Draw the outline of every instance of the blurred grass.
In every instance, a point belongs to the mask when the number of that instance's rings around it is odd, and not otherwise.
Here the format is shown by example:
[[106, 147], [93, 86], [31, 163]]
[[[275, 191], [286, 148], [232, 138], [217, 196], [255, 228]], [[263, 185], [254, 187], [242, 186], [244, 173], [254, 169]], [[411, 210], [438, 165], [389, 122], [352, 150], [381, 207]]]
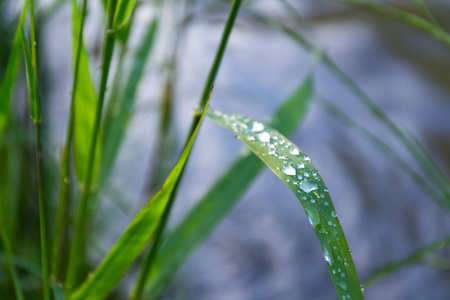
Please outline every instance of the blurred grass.
[[[97, 95], [90, 75], [89, 54], [82, 43], [85, 8], [82, 3], [81, 16], [77, 16], [77, 8], [73, 12], [73, 40], [74, 79], [72, 87], [75, 141], [72, 158], [71, 151], [70, 117], [63, 154], [60, 184], [60, 200], [56, 223], [58, 228], [52, 254], [53, 294], [55, 299], [64, 298], [64, 288], [70, 291], [83, 276], [84, 284], [68, 298], [79, 299], [101, 298], [109, 293], [149, 240], [151, 232], [134, 224], [145, 237], [138, 245], [115, 246], [104, 260], [115, 262], [111, 265], [102, 264], [95, 275], [99, 281], [84, 276], [82, 268], [92, 266], [86, 251], [96, 247], [88, 243], [95, 234], [82, 230], [96, 211], [85, 204], [93, 205], [97, 198], [104, 196], [102, 187], [108, 180], [119, 150], [127, 133], [129, 121], [132, 117], [138, 88], [142, 82], [145, 64], [160, 40], [155, 38], [163, 15], [155, 13], [138, 42], [137, 50], [129, 48], [129, 36], [139, 23], [135, 22], [135, 14], [144, 3], [122, 0], [104, 1], [109, 8], [109, 25], [106, 29], [102, 71]], [[42, 173], [40, 144], [41, 139], [47, 151], [46, 130], [40, 139], [39, 123], [36, 127], [36, 156], [38, 163], [35, 169], [30, 151], [34, 141], [29, 132], [24, 110], [11, 113], [10, 102], [15, 110], [21, 109], [20, 95], [13, 95], [20, 61], [20, 25], [11, 44], [0, 87], [0, 210], [2, 245], [0, 256], [0, 267], [7, 266], [8, 272], [0, 276], [1, 290], [17, 294], [18, 299], [39, 297], [42, 291], [41, 283], [43, 278], [35, 275], [38, 268], [38, 228], [33, 225], [39, 212], [43, 216], [43, 184], [49, 195], [54, 188], [50, 177], [57, 173], [57, 164], [53, 161], [45, 162], [47, 171]], [[142, 290], [147, 285], [145, 294], [156, 297], [173, 277], [177, 269], [225, 216], [251, 184], [263, 167], [253, 154], [246, 154], [238, 158], [180, 223], [161, 240], [161, 249], [158, 244], [170, 212], [170, 207], [151, 221], [158, 233], [147, 260], [136, 262], [144, 268], [139, 281]], [[288, 4], [286, 13], [298, 28], [265, 12], [256, 17], [260, 22], [278, 29], [308, 50], [322, 55], [323, 62], [338, 79], [403, 143], [420, 167], [418, 172], [387, 143], [359, 124], [330, 102], [318, 97], [323, 106], [351, 129], [355, 129], [376, 148], [399, 164], [412, 179], [447, 210], [450, 192], [448, 179], [429, 153], [409, 131], [398, 127], [376, 104], [324, 51], [307, 40], [297, 28], [304, 30], [310, 20], [305, 20]], [[386, 15], [421, 29], [448, 45], [450, 36], [422, 0], [413, 1], [424, 16], [376, 1], [341, 0], [349, 4]], [[161, 123], [157, 139], [155, 161], [173, 149], [167, 133], [175, 121], [170, 115], [175, 106], [173, 79], [179, 71], [175, 66], [176, 44], [172, 53], [167, 53], [169, 70], [163, 80], [160, 116]], [[273, 119], [272, 125], [283, 133], [293, 130], [305, 115], [312, 93], [312, 84], [309, 79], [291, 97]], [[33, 49], [28, 57], [28, 80], [32, 118], [38, 123], [41, 119], [37, 90], [47, 88], [40, 76], [38, 86], [36, 66], [40, 58]], [[64, 268], [66, 254], [59, 245], [71, 240], [74, 229], [70, 217], [77, 203], [68, 204], [66, 200], [78, 193], [80, 188], [82, 195], [79, 213], [85, 219], [77, 222], [67, 285], [59, 268]], [[448, 245], [447, 238], [375, 272], [374, 281], [421, 260], [432, 252]], [[200, 101], [202, 107], [216, 76], [226, 47], [226, 41], [218, 47], [216, 57], [206, 81]], [[130, 73], [121, 62], [116, 67], [111, 92], [106, 90], [110, 62], [118, 58], [123, 63], [130, 57], [133, 64]], [[63, 5], [65, 1], [57, 0], [37, 11], [36, 18], [46, 21]], [[154, 163], [152, 187], [159, 186], [158, 180], [164, 179], [164, 168]], [[423, 69], [421, 58], [398, 50], [398, 56]], [[171, 188], [167, 202], [172, 203], [182, 171], [173, 170], [179, 173], [179, 178], [169, 177]], [[108, 297], [120, 299], [125, 284]], [[431, 80], [445, 86], [445, 76], [436, 76]], [[0, 32], [5, 32], [4, 26], [15, 27], [7, 20], [0, 22]], [[48, 197], [48, 213], [53, 214], [53, 197]], [[69, 179], [73, 168], [76, 173], [79, 185]], [[39, 208], [28, 200], [33, 198], [39, 193]], [[225, 32], [228, 38], [233, 26], [227, 21]], [[118, 57], [113, 57], [114, 47], [122, 47]], [[246, 10], [243, 15], [255, 17], [254, 11]], [[48, 283], [44, 281], [45, 298], [49, 293]], [[162, 4], [157, 0], [152, 3], [153, 10]], [[108, 107], [102, 117], [103, 104], [106, 100]], [[3, 62], [8, 49], [0, 52]], [[20, 18], [22, 24], [25, 17], [26, 6]], [[111, 193], [115, 202], [120, 196], [116, 193]], [[150, 206], [143, 208], [151, 211], [159, 209]], [[354, 284], [351, 289], [356, 293], [359, 288]], [[43, 100], [43, 112], [49, 104]], [[45, 152], [44, 160], [53, 158]], [[188, 2], [190, 10], [197, 4]], [[198, 120], [196, 115], [193, 121], [193, 129]], [[237, 8], [231, 18], [237, 18]], [[40, 67], [40, 71], [45, 75], [45, 67]], [[133, 256], [125, 251], [132, 248]], [[344, 295], [341, 284], [337, 289]], [[108, 272], [110, 267], [120, 271]], [[110, 10], [117, 3], [117, 11]], [[309, 210], [310, 217], [318, 217]], [[187, 21], [177, 26], [188, 26]], [[24, 183], [31, 188], [23, 190]], [[233, 5], [240, 5], [240, 1], [234, 1]], [[33, 40], [37, 34], [32, 30]], [[54, 216], [50, 215], [50, 226]], [[132, 228], [125, 235], [132, 234]], [[20, 222], [19, 217], [28, 221]]]

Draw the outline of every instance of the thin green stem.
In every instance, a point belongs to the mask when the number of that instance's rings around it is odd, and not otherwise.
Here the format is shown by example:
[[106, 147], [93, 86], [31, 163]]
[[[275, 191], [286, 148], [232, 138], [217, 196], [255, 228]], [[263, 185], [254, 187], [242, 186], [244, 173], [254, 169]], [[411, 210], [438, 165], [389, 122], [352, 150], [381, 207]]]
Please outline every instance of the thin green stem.
[[[49, 267], [48, 243], [46, 229], [46, 213], [43, 190], [43, 183], [42, 164], [41, 149], [40, 126], [40, 119], [35, 119], [34, 122], [35, 127], [36, 159], [37, 168], [38, 190], [39, 211], [40, 229], [41, 251], [41, 258], [43, 281], [43, 294], [44, 300], [50, 300], [50, 290]], [[34, 74], [36, 82], [38, 77], [37, 66], [37, 57], [36, 50], [37, 46], [34, 5], [34, 0], [30, 0], [30, 19], [31, 41], [31, 55], [32, 67]], [[32, 100], [36, 103], [39, 102], [36, 90], [35, 92], [36, 98]], [[32, 88], [32, 89], [37, 89], [37, 82]]]
[[425, 258], [430, 254], [450, 245], [450, 236], [447, 237], [428, 246], [420, 249], [414, 252], [406, 257], [402, 259], [385, 265], [375, 270], [369, 277], [365, 282], [364, 286], [368, 287], [372, 285], [391, 274], [404, 267], [421, 261]]
[[62, 247], [62, 243], [65, 230], [64, 224], [69, 223], [65, 219], [65, 213], [70, 197], [70, 184], [71, 180], [70, 175], [70, 160], [74, 128], [75, 110], [75, 102], [78, 83], [78, 77], [81, 53], [83, 42], [83, 34], [84, 24], [87, 8], [87, 0], [83, 0], [81, 10], [81, 15], [79, 31], [77, 40], [74, 69], [70, 109], [65, 144], [63, 152], [62, 164], [62, 170], [60, 178], [60, 188], [58, 205], [55, 228], [55, 238], [54, 238], [52, 255], [54, 262], [51, 269], [53, 277], [60, 279], [61, 273]]
[[88, 200], [92, 193], [92, 185], [94, 165], [95, 155], [102, 115], [103, 106], [107, 87], [108, 76], [113, 53], [115, 40], [113, 26], [114, 16], [117, 0], [113, 0], [109, 2], [107, 28], [105, 32], [103, 44], [101, 68], [101, 73], [95, 119], [90, 146], [85, 182], [82, 187], [81, 194], [82, 192], [80, 203], [75, 222], [75, 231], [70, 254], [67, 274], [66, 285], [67, 292], [70, 293], [75, 287], [78, 282], [78, 277], [83, 247], [84, 243], [88, 210]]
[[36, 151], [37, 172], [38, 186], [39, 209], [40, 229], [41, 251], [41, 258], [43, 281], [43, 290], [44, 300], [50, 300], [50, 291], [49, 268], [48, 245], [46, 230], [46, 222], [45, 207], [43, 189], [42, 159], [41, 155], [40, 128], [40, 123], [36, 122], [35, 125]]

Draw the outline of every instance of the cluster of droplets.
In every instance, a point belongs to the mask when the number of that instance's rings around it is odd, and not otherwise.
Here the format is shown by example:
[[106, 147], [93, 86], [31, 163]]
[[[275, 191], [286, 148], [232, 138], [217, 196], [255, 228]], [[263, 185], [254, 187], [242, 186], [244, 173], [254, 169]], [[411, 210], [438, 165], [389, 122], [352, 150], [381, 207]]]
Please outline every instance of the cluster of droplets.
[[[275, 168], [288, 177], [284, 179], [296, 193], [300, 195], [299, 199], [304, 202], [304, 207], [310, 223], [316, 230], [324, 236], [328, 236], [330, 232], [336, 236], [338, 232], [337, 227], [338, 226], [337, 215], [329, 201], [327, 188], [320, 188], [323, 184], [319, 176], [310, 162], [310, 158], [304, 154], [277, 132], [268, 128], [262, 123], [241, 115], [227, 114], [218, 112], [214, 115], [220, 118], [219, 122], [225, 121], [225, 126], [232, 129], [237, 137], [240, 138], [245, 136], [248, 144], [257, 143], [256, 152], [259, 156], [271, 156], [277, 159], [279, 167]], [[349, 266], [349, 262], [342, 249], [335, 246], [326, 246], [323, 250], [325, 260], [329, 266], [332, 273], [337, 278], [336, 283], [339, 288], [347, 293], [348, 288], [345, 269]], [[351, 300], [351, 296], [348, 294], [341, 297], [345, 300]]]

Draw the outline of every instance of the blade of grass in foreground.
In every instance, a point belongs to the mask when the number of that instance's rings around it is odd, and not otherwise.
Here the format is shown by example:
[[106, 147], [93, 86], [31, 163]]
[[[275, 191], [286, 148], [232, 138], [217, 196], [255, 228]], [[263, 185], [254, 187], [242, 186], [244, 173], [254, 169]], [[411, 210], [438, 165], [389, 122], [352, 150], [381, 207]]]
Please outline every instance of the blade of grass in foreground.
[[171, 196], [179, 182], [180, 176], [184, 168], [204, 116], [207, 104], [206, 102], [205, 108], [197, 124], [177, 162], [167, 178], [164, 184], [156, 195], [150, 199], [137, 215], [108, 253], [100, 265], [76, 291], [69, 296], [69, 300], [85, 300], [104, 299], [115, 286], [149, 241], [157, 227], [162, 217]]
[[313, 228], [320, 242], [329, 271], [338, 295], [340, 299], [363, 299], [360, 285], [356, 271], [346, 239], [327, 189], [321, 177], [309, 158], [279, 132], [249, 117], [237, 114], [230, 114], [217, 111], [209, 111], [207, 115], [222, 126], [233, 131], [236, 136], [240, 139], [290, 188], [299, 200], [304, 209]]
[[[22, 46], [21, 28], [24, 24], [26, 13], [28, 6], [28, 1], [25, 1], [19, 19], [19, 23], [14, 36], [11, 52], [9, 57], [4, 76], [0, 85], [0, 146], [1, 146], [3, 135], [8, 121], [10, 117], [10, 106], [12, 94], [14, 88], [20, 61], [20, 50]], [[13, 250], [11, 235], [10, 236], [11, 227], [8, 221], [9, 219], [6, 214], [10, 214], [9, 204], [10, 202], [8, 194], [9, 183], [6, 178], [8, 169], [6, 160], [1, 160], [8, 158], [2, 157], [0, 162], [1, 166], [0, 175], [0, 236], [4, 249], [6, 258], [6, 262], [12, 281], [16, 298], [20, 300], [24, 299], [22, 288], [16, 269], [12, 262]]]
[[362, 0], [332, 0], [334, 1], [354, 4], [375, 11], [388, 15], [394, 18], [416, 27], [421, 29], [435, 37], [437, 39], [449, 45], [450, 45], [450, 34], [434, 24], [434, 23], [426, 20], [414, 14], [404, 11], [400, 9], [384, 3], [376, 1]]
[[31, 25], [32, 49], [30, 54], [30, 47], [27, 40], [24, 28], [21, 26], [21, 35], [26, 71], [30, 116], [33, 121], [35, 129], [35, 142], [38, 192], [39, 212], [40, 229], [41, 255], [41, 260], [43, 283], [43, 296], [44, 300], [50, 300], [49, 258], [48, 253], [48, 243], [46, 229], [46, 213], [43, 190], [43, 182], [41, 150], [40, 125], [42, 117], [38, 92], [37, 79], [36, 53], [35, 46], [36, 48], [34, 17], [34, 2], [31, 0], [30, 5], [30, 15], [31, 19], [30, 24]]
[[446, 247], [450, 245], [450, 236], [447, 237], [428, 246], [420, 249], [400, 260], [395, 262], [389, 263], [381, 267], [374, 271], [364, 284], [367, 287], [372, 285], [391, 274], [404, 267], [421, 261], [426, 258], [430, 254]]
[[[156, 298], [169, 282], [181, 264], [185, 261], [192, 251], [204, 241], [214, 229], [231, 210], [263, 169], [264, 165], [253, 153], [247, 152], [235, 160], [231, 166], [206, 193], [184, 219], [164, 238], [150, 271], [145, 291], [145, 295], [151, 298]], [[298, 126], [305, 117], [313, 97], [313, 79], [309, 77], [288, 97], [272, 118], [272, 125], [285, 135], [291, 134]]]

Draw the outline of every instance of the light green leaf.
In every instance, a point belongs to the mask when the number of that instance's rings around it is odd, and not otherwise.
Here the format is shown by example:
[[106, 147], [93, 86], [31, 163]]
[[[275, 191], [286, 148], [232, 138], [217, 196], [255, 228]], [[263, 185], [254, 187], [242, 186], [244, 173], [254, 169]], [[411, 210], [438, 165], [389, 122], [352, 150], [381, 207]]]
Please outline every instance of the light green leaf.
[[124, 42], [126, 41], [129, 29], [127, 25], [128, 19], [132, 14], [135, 4], [136, 0], [119, 0], [117, 6], [114, 19], [114, 28], [116, 32], [116, 36], [119, 41]]
[[20, 58], [20, 48], [22, 47], [21, 32], [21, 28], [24, 24], [27, 9], [28, 5], [28, 1], [25, 1], [21, 13], [18, 25], [14, 37], [11, 51], [3, 78], [0, 85], [0, 145], [2, 140], [4, 132], [6, 128], [7, 123], [10, 117], [10, 109], [11, 99], [17, 76], [19, 66]]
[[221, 125], [230, 130], [250, 148], [293, 192], [299, 200], [307, 215], [310, 223], [319, 239], [330, 274], [340, 299], [363, 299], [359, 281], [346, 239], [327, 189], [317, 170], [311, 162], [310, 158], [303, 153], [294, 144], [273, 128], [249, 117], [237, 114], [223, 113], [219, 111], [209, 111], [208, 116]]
[[115, 286], [149, 241], [157, 226], [172, 194], [173, 191], [178, 184], [180, 176], [184, 168], [205, 113], [205, 109], [196, 125], [196, 126], [177, 162], [170, 173], [162, 187], [155, 196], [150, 199], [133, 220], [118, 240], [113, 246], [100, 265], [77, 290], [69, 296], [69, 300], [85, 300], [104, 299]]
[[[251, 152], [247, 152], [236, 159], [231, 166], [206, 193], [182, 221], [168, 235], [164, 240], [150, 271], [146, 293], [150, 298], [155, 298], [169, 282], [181, 264], [186, 260], [189, 255], [214, 229], [230, 211], [264, 168], [264, 164]], [[285, 135], [291, 134], [298, 126], [308, 111], [313, 95], [313, 83], [312, 78], [307, 78], [285, 101], [272, 118], [272, 125]]]
[[[88, 54], [83, 43], [80, 55], [79, 65], [77, 90], [75, 95], [74, 104], [75, 113], [74, 124], [73, 148], [74, 154], [74, 169], [79, 183], [85, 182], [87, 168], [87, 164], [90, 148], [90, 144], [92, 140], [93, 129], [95, 120], [96, 104], [97, 101], [95, 89], [90, 72]], [[80, 15], [75, 1], [72, 1], [72, 27], [73, 33], [72, 37], [73, 49], [73, 61], [75, 64], [75, 59], [77, 40], [79, 35], [80, 21]], [[95, 162], [99, 162], [100, 147], [101, 146], [97, 145], [96, 157]], [[94, 170], [94, 178], [96, 178], [99, 163], [96, 163]]]

